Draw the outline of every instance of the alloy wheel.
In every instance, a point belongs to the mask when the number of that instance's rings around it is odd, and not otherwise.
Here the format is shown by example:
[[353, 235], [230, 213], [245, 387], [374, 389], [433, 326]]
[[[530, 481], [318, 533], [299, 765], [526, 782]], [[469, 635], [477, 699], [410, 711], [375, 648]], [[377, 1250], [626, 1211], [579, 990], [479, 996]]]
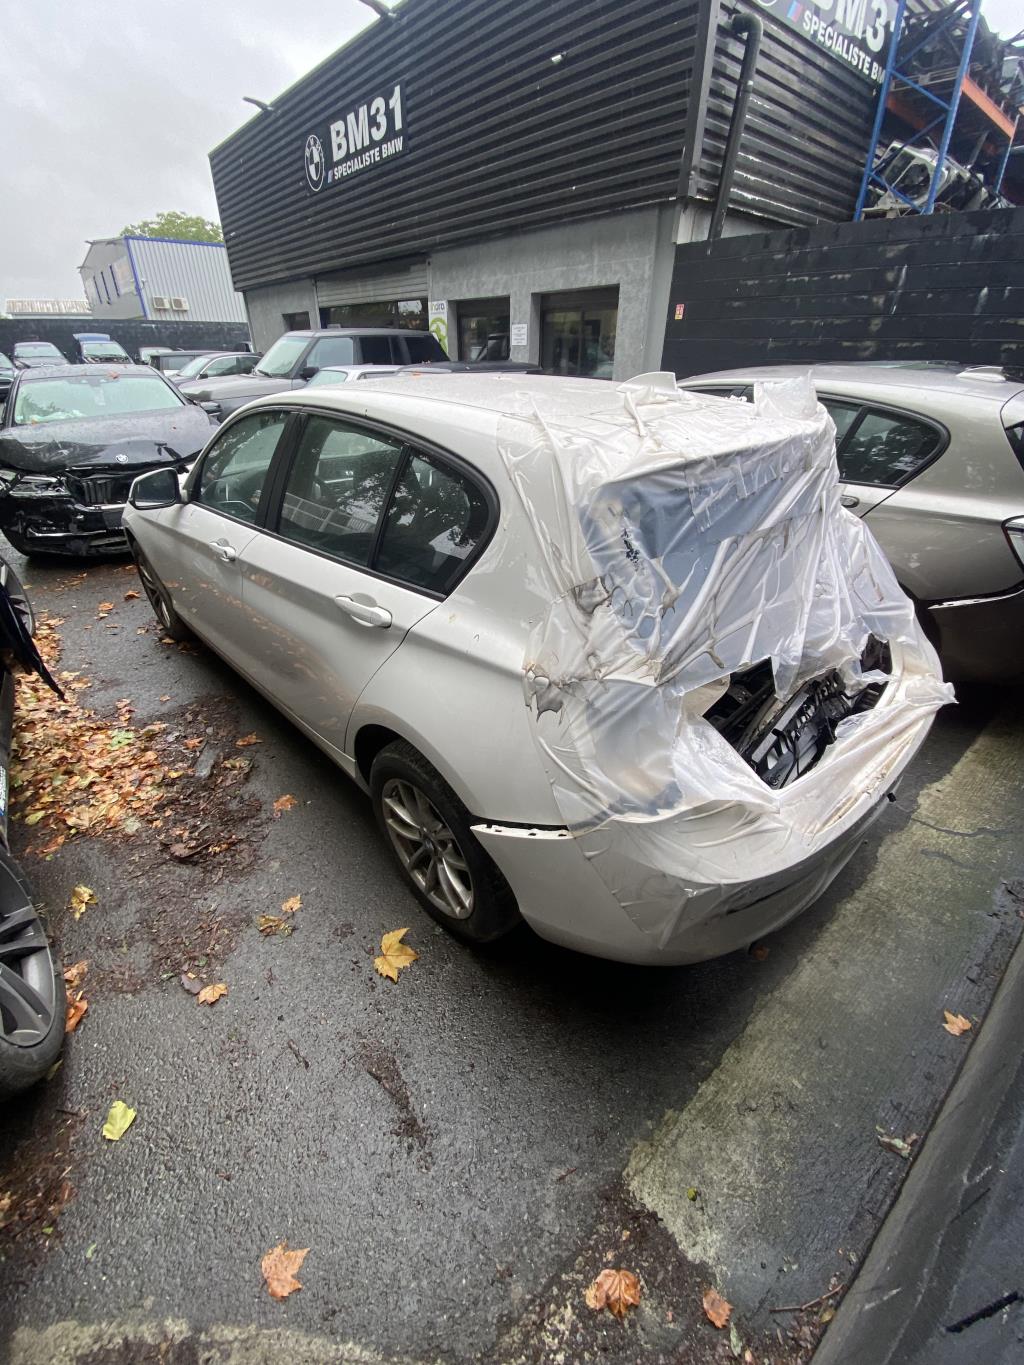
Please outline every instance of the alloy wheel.
[[43, 1041], [50, 1031], [56, 1009], [64, 1004], [56, 999], [54, 972], [45, 930], [33, 906], [29, 904], [0, 915], [0, 1037], [14, 1046], [31, 1047]]
[[171, 623], [168, 606], [161, 587], [146, 561], [140, 558], [137, 563], [137, 568], [145, 593], [156, 616], [165, 629], [170, 629]]
[[411, 781], [391, 777], [383, 787], [381, 797], [385, 824], [393, 846], [408, 875], [438, 911], [454, 919], [465, 920], [472, 914], [474, 902], [473, 884], [468, 865], [455, 836], [428, 797]]

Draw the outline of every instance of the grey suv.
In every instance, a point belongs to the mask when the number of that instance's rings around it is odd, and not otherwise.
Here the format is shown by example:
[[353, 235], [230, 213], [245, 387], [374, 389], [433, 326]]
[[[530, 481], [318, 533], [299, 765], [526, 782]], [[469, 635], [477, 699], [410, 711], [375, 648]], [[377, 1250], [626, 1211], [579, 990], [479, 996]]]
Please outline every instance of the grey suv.
[[[818, 365], [809, 368], [819, 398], [835, 420], [842, 504], [867, 522], [889, 559], [905, 592], [914, 599], [922, 624], [940, 652], [946, 677], [960, 681], [1024, 682], [1024, 374], [995, 367], [964, 367], [951, 363], [880, 363]], [[716, 372], [680, 381], [680, 387], [740, 400], [752, 399], [754, 381], [791, 378], [808, 373], [808, 366], [782, 365]]]
[[254, 398], [301, 387], [321, 369], [330, 366], [370, 364], [401, 365], [448, 361], [448, 357], [433, 335], [427, 332], [398, 329], [352, 329], [328, 328], [288, 332], [278, 339], [263, 356], [252, 373], [244, 377], [187, 381], [179, 385], [181, 392], [197, 401], [217, 402], [222, 418]]

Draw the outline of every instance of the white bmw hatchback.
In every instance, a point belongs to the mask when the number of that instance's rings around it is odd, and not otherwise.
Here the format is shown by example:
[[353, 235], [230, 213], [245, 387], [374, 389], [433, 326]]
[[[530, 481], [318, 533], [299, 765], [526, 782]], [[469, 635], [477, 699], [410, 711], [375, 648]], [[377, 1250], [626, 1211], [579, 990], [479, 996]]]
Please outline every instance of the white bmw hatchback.
[[498, 374], [393, 378], [267, 397], [232, 415], [217, 432], [183, 484], [164, 470], [135, 481], [124, 523], [149, 600], [169, 633], [195, 632], [261, 691], [371, 795], [381, 827], [411, 889], [431, 916], [464, 939], [483, 943], [525, 920], [545, 938], [601, 956], [646, 963], [692, 962], [744, 946], [793, 917], [822, 891], [850, 855], [925, 736], [934, 712], [950, 695], [908, 603], [866, 527], [841, 508], [832, 422], [807, 385], [793, 382], [743, 405], [677, 390], [672, 376], [648, 375], [618, 387], [597, 381]]

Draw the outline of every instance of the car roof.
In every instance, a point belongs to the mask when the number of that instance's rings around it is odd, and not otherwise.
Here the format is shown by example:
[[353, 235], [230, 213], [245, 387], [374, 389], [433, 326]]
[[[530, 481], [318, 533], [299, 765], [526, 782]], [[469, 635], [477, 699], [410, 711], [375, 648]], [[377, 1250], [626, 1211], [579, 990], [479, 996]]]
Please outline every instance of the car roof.
[[35, 367], [19, 373], [20, 382], [31, 382], [44, 378], [94, 375], [105, 370], [134, 374], [147, 373], [148, 367], [130, 363], [112, 361], [97, 365], [83, 365], [64, 362]]
[[1006, 371], [994, 366], [964, 366], [954, 362], [923, 362], [919, 364], [892, 362], [847, 362], [810, 365], [792, 364], [744, 367], [689, 376], [678, 382], [684, 387], [723, 382], [740, 383], [771, 379], [787, 379], [809, 374], [816, 387], [822, 389], [856, 386], [858, 390], [869, 388], [877, 395], [892, 391], [894, 398], [902, 391], [933, 391], [1004, 403], [1024, 387], [1023, 381], [1011, 379]]
[[411, 333], [418, 336], [430, 335], [427, 328], [415, 329], [396, 327], [392, 328], [352, 326], [354, 327], [332, 327], [316, 329], [299, 329], [286, 332], [282, 336], [313, 338], [354, 335], [377, 336], [401, 336]]

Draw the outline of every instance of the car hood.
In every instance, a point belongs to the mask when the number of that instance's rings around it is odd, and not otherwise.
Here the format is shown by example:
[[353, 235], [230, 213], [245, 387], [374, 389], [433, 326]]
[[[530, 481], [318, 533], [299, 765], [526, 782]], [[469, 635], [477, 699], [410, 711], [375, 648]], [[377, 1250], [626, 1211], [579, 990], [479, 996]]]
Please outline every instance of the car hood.
[[293, 382], [287, 378], [274, 378], [250, 374], [243, 376], [217, 377], [184, 381], [177, 386], [183, 394], [201, 401], [218, 401], [261, 396], [289, 390]]
[[213, 428], [207, 414], [192, 405], [170, 411], [56, 423], [0, 431], [0, 466], [31, 473], [51, 473], [84, 466], [146, 467], [190, 459], [197, 455], [211, 435]]

